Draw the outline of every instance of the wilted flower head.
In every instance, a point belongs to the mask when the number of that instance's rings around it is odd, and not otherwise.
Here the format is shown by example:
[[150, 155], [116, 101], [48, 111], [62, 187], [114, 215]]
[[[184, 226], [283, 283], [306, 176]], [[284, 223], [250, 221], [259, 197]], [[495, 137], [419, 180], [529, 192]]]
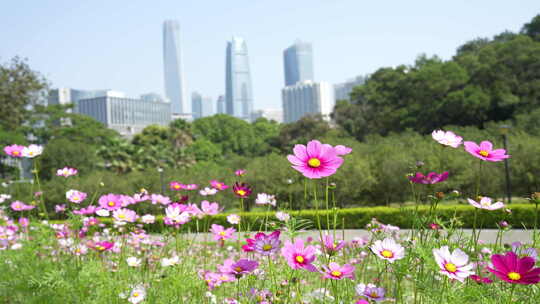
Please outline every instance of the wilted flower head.
[[65, 167], [61, 169], [58, 169], [56, 175], [58, 176], [62, 176], [67, 178], [67, 177], [76, 175], [78, 172], [78, 170], [74, 168], [66, 167]]
[[270, 195], [265, 193], [259, 193], [255, 201], [256, 204], [263, 205], [270, 204], [268, 205], [276, 206], [276, 200], [274, 195]]
[[432, 138], [442, 145], [451, 147], [456, 148], [462, 143], [462, 137], [458, 136], [454, 133], [450, 131], [436, 130], [435, 129], [432, 133]]
[[491, 142], [487, 141], [482, 141], [479, 146], [475, 142], [469, 141], [464, 142], [465, 150], [474, 156], [482, 160], [493, 162], [498, 162], [510, 157], [510, 155], [507, 155], [505, 149], [497, 149], [493, 150], [493, 146]]
[[252, 191], [248, 184], [236, 182], [233, 186], [233, 191], [235, 194], [237, 196], [241, 198], [248, 198]]
[[288, 155], [287, 157], [293, 168], [301, 173], [306, 177], [312, 179], [316, 179], [333, 175], [341, 165], [343, 163], [343, 159], [339, 157], [335, 150], [331, 145], [323, 144], [316, 140], [308, 142], [307, 146], [297, 144], [293, 149], [294, 155]]

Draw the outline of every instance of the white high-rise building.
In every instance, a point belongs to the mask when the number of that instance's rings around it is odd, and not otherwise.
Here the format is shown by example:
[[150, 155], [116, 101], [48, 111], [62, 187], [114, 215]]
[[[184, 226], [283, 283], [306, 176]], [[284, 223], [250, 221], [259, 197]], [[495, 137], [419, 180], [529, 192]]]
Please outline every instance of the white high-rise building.
[[284, 123], [289, 123], [294, 122], [305, 116], [321, 114], [325, 120], [330, 120], [330, 115], [334, 106], [334, 90], [332, 85], [326, 82], [322, 82], [304, 81], [291, 86], [288, 86], [282, 89], [282, 96], [284, 119]]
[[357, 76], [356, 78], [350, 79], [343, 83], [341, 83], [334, 85], [335, 95], [336, 102], [338, 100], [350, 100], [350, 93], [353, 91], [354, 87], [364, 84], [366, 77], [364, 76]]
[[166, 98], [171, 102], [172, 114], [181, 114], [189, 112], [185, 107], [186, 96], [185, 95], [185, 84], [182, 66], [182, 58], [180, 38], [180, 28], [179, 23], [175, 20], [166, 20], [163, 25], [163, 46], [165, 93]]
[[293, 45], [283, 51], [284, 64], [285, 86], [290, 86], [302, 81], [314, 80], [313, 63], [313, 52], [311, 43], [304, 42], [297, 40]]

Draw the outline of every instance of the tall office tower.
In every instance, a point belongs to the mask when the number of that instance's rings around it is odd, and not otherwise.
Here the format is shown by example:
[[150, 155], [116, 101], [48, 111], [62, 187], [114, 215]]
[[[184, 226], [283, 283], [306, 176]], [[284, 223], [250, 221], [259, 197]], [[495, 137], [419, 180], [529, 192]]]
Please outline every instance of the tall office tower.
[[203, 96], [197, 92], [193, 92], [195, 93], [192, 93], [192, 110], [193, 120], [214, 115], [215, 111], [214, 110], [214, 104], [212, 100], [212, 98]]
[[350, 93], [353, 91], [354, 87], [364, 84], [365, 82], [366, 77], [364, 76], [358, 76], [353, 79], [350, 79], [343, 83], [335, 84], [334, 86], [335, 96], [335, 100], [350, 100]]
[[182, 67], [182, 60], [180, 40], [180, 28], [178, 22], [175, 20], [166, 20], [163, 25], [163, 46], [165, 93], [166, 97], [171, 103], [172, 114], [181, 114], [187, 112], [184, 103], [186, 99], [185, 94], [184, 81]]
[[226, 104], [225, 97], [224, 95], [220, 95], [217, 100], [217, 114], [226, 114]]
[[231, 41], [227, 42], [226, 55], [226, 114], [249, 121], [251, 116], [253, 105], [252, 87], [247, 46], [245, 41], [241, 38], [237, 37], [233, 37]]
[[311, 43], [303, 42], [298, 40], [291, 46], [283, 51], [284, 62], [285, 86], [295, 85], [296, 83], [310, 80], [314, 80], [313, 71], [313, 60], [312, 47]]
[[294, 122], [307, 115], [312, 115], [321, 114], [325, 120], [330, 120], [330, 116], [334, 105], [333, 86], [326, 82], [318, 82], [307, 81], [303, 82], [300, 82], [292, 86], [287, 86], [282, 89], [282, 96], [284, 116], [284, 122], [289, 123]]

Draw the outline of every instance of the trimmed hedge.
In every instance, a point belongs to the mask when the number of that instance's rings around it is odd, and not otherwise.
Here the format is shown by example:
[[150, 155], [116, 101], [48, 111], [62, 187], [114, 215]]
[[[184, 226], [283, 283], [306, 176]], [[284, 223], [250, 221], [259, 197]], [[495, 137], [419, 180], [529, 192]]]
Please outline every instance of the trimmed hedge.
[[[337, 228], [342, 229], [363, 229], [374, 218], [383, 223], [397, 226], [404, 229], [412, 227], [414, 222], [415, 207], [394, 208], [390, 207], [362, 207], [362, 208], [337, 209]], [[477, 209], [477, 227], [490, 228], [497, 228], [497, 223], [504, 220], [508, 222], [514, 229], [533, 228], [535, 216], [535, 206], [531, 204], [512, 204], [507, 206], [512, 211], [509, 215], [504, 209], [492, 211]], [[437, 208], [437, 218], [444, 223], [454, 219], [458, 220], [462, 228], [473, 228], [475, 207], [465, 205], [442, 205]], [[267, 214], [269, 221], [276, 221], [274, 212], [248, 212], [244, 213], [237, 213], [241, 216], [243, 231], [247, 226], [256, 231]], [[182, 226], [182, 231], [196, 231], [198, 223], [199, 232], [205, 230], [203, 226], [208, 220], [208, 226], [215, 224], [230, 226], [226, 218], [228, 214], [220, 214], [198, 221], [194, 220]], [[292, 217], [306, 219], [312, 222], [312, 228], [317, 229], [317, 210], [304, 210], [302, 211], [287, 211]], [[145, 225], [148, 231], [157, 232], [164, 228], [161, 215], [152, 226]], [[330, 211], [330, 228], [332, 228], [332, 211], [320, 210], [319, 214], [322, 228], [326, 228], [326, 214]], [[428, 206], [423, 205], [418, 207], [418, 216], [417, 220], [427, 216], [429, 210]], [[103, 218], [102, 222], [111, 224], [111, 218]], [[540, 220], [538, 224], [540, 228]]]

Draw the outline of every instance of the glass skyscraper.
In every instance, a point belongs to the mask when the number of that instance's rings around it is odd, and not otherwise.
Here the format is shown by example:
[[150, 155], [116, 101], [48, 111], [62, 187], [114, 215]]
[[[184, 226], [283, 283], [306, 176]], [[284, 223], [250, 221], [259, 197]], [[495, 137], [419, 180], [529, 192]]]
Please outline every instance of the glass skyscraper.
[[237, 37], [233, 37], [231, 41], [227, 42], [226, 55], [226, 93], [225, 97], [226, 101], [226, 113], [232, 116], [250, 121], [253, 105], [252, 86], [251, 79], [247, 46], [245, 41], [241, 38]]
[[172, 113], [176, 114], [185, 113], [186, 111], [184, 104], [186, 99], [184, 91], [185, 90], [184, 85], [180, 39], [180, 26], [176, 20], [166, 20], [163, 25], [163, 47], [165, 92], [166, 98], [170, 100]]
[[292, 86], [299, 82], [314, 80], [312, 47], [311, 43], [303, 42], [297, 39], [296, 43], [283, 51], [284, 60], [285, 86]]
[[204, 97], [197, 92], [192, 92], [192, 116], [194, 120], [205, 117], [211, 116], [215, 114], [214, 108], [214, 104], [212, 98], [208, 97]]

